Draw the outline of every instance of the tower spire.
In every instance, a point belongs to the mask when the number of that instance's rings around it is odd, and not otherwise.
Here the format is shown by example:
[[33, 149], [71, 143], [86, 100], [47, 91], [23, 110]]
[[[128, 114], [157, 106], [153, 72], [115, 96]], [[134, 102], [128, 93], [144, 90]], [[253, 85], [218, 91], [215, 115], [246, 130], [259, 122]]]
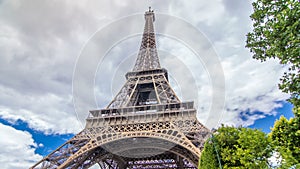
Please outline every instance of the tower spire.
[[119, 92], [107, 107], [103, 109], [90, 110], [90, 114], [86, 120], [86, 125], [83, 130], [37, 163], [30, 169], [44, 169], [52, 168], [65, 169], [74, 168], [83, 169], [88, 168], [97, 163], [101, 169], [122, 169], [133, 168], [137, 169], [148, 168], [168, 168], [173, 169], [184, 168], [197, 169], [198, 162], [206, 139], [210, 136], [210, 131], [202, 124], [196, 118], [197, 111], [194, 107], [194, 102], [181, 102], [169, 83], [167, 70], [160, 67], [159, 61], [156, 49], [153, 23], [155, 19], [153, 10], [150, 7], [145, 14], [145, 27], [142, 42], [134, 70], [126, 74], [126, 82]]
[[143, 35], [141, 44], [137, 58], [133, 71], [142, 71], [146, 70], [161, 69], [160, 65], [157, 51], [156, 46], [154, 28], [153, 23], [155, 19], [154, 11], [149, 6], [149, 10], [145, 12], [144, 17], [145, 15], [145, 23]]

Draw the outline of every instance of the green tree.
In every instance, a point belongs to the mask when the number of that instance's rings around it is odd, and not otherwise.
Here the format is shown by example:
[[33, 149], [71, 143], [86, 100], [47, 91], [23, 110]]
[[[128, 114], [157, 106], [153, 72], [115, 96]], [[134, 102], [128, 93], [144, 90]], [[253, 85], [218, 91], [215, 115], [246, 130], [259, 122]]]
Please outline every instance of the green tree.
[[268, 159], [272, 153], [272, 149], [270, 145], [270, 142], [266, 134], [259, 130], [239, 127], [240, 128], [221, 126], [214, 135], [213, 140], [214, 141], [208, 140], [205, 145], [200, 160], [199, 168], [204, 169], [209, 168], [214, 169], [214, 168], [218, 169], [219, 165], [217, 159], [216, 151], [214, 151], [214, 143], [219, 154], [221, 163], [223, 168], [225, 169], [229, 168], [233, 169], [244, 168], [266, 168], [269, 166]]
[[289, 67], [288, 71], [284, 74], [279, 85], [280, 89], [292, 95], [290, 100], [297, 108], [300, 103], [300, 98], [299, 94], [300, 90], [300, 37], [300, 4], [298, 0], [258, 0], [252, 3], [255, 12], [250, 16], [253, 22], [253, 31], [247, 34], [247, 42], [246, 47], [248, 47], [253, 54], [253, 58], [264, 61], [269, 58], [275, 58], [279, 59], [281, 64], [287, 65]]
[[213, 144], [218, 145], [218, 144], [213, 143], [214, 139], [211, 138], [205, 143], [203, 153], [202, 151], [201, 157], [199, 161], [199, 168], [204, 169], [211, 169], [218, 168], [218, 158], [216, 153], [216, 149], [218, 153], [218, 149], [213, 146], [215, 145]]
[[300, 130], [299, 132], [300, 124], [300, 94], [299, 96], [300, 88], [300, 11], [300, 4], [298, 0], [256, 0], [253, 4], [254, 13], [250, 16], [253, 22], [253, 31], [247, 34], [247, 46], [253, 54], [253, 58], [263, 61], [265, 61], [270, 58], [278, 58], [281, 64], [288, 66], [288, 71], [283, 76], [279, 85], [279, 88], [284, 92], [291, 94], [290, 102], [294, 104], [293, 110], [295, 117], [288, 120], [284, 117], [282, 117], [275, 123], [271, 133], [269, 135], [276, 149], [276, 151], [280, 153], [280, 158], [282, 158], [282, 163], [281, 168], [289, 167], [299, 163], [300, 157], [300, 149], [299, 151], [300, 143]]
[[275, 147], [275, 150], [280, 153], [281, 164], [278, 168], [287, 168], [298, 164], [299, 169], [300, 167], [300, 123], [299, 118], [292, 118], [288, 121], [285, 117], [281, 116], [281, 118], [275, 122], [274, 126], [269, 136], [272, 140]]

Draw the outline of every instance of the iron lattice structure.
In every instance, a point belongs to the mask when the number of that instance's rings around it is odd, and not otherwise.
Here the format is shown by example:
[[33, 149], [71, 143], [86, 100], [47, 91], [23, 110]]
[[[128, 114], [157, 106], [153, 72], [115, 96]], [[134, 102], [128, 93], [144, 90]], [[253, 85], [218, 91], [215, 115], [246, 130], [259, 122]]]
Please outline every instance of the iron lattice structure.
[[80, 133], [76, 135], [36, 164], [31, 168], [89, 168], [97, 163], [102, 169], [129, 168], [197, 168], [198, 160], [200, 156], [203, 145], [210, 132], [206, 127], [199, 122], [196, 117], [196, 110], [192, 102], [181, 102], [171, 87], [168, 80], [168, 72], [160, 66], [155, 40], [155, 36], [153, 23], [155, 19], [153, 10], [149, 9], [145, 14], [145, 26], [140, 49], [133, 71], [127, 73], [126, 76], [127, 81], [109, 105], [105, 109], [95, 110], [91, 110], [89, 116], [86, 120], [86, 126]]

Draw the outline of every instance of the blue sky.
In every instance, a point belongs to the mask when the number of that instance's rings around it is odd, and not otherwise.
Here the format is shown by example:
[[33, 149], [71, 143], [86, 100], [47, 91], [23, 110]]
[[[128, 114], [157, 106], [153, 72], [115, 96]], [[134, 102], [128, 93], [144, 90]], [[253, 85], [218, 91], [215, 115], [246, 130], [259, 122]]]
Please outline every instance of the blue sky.
[[[156, 14], [155, 29], [157, 33], [157, 44], [161, 65], [169, 71], [171, 85], [182, 101], [195, 101], [198, 112], [197, 116], [200, 122], [211, 127], [216, 127], [220, 124], [257, 128], [268, 133], [275, 120], [283, 115], [288, 118], [293, 117], [292, 110], [292, 105], [285, 101], [289, 96], [278, 89], [277, 84], [286, 69], [285, 65], [280, 65], [278, 60], [270, 60], [263, 62], [252, 59], [252, 54], [245, 47], [246, 35], [252, 28], [252, 23], [249, 16], [252, 12], [251, 3], [247, 1], [233, 0], [229, 1], [223, 0], [202, 1], [196, 0], [185, 1], [167, 0], [162, 2], [133, 0], [125, 1], [118, 0], [106, 1], [47, 1], [30, 0], [25, 2], [21, 0], [0, 1], [0, 134], [0, 138], [7, 138], [0, 141], [0, 162], [5, 169], [15, 169], [29, 167], [84, 128], [84, 121], [88, 114], [88, 110], [106, 107], [113, 97], [125, 82], [124, 74], [132, 69], [139, 47], [144, 24], [143, 13], [151, 5]], [[213, 112], [211, 107], [217, 107], [219, 112]], [[214, 100], [214, 96], [220, 96]]]
[[272, 127], [273, 127], [275, 121], [277, 120], [282, 116], [287, 117], [285, 118], [289, 119], [295, 116], [294, 115], [292, 111], [293, 105], [288, 102], [285, 102], [281, 108], [275, 109], [275, 111], [279, 112], [275, 115], [269, 115], [264, 118], [256, 120], [255, 123], [247, 127], [253, 128], [260, 129], [266, 133], [268, 133], [270, 132]]
[[19, 120], [13, 123], [13, 124], [5, 120], [0, 118], [0, 123], [10, 126], [16, 129], [17, 130], [26, 131], [30, 133], [37, 144], [41, 144], [44, 146], [40, 146], [36, 148], [35, 152], [40, 155], [45, 156], [52, 152], [53, 151], [65, 142], [74, 136], [74, 134], [52, 134], [46, 135], [45, 133], [38, 131], [35, 130], [29, 127], [27, 123], [23, 121]]

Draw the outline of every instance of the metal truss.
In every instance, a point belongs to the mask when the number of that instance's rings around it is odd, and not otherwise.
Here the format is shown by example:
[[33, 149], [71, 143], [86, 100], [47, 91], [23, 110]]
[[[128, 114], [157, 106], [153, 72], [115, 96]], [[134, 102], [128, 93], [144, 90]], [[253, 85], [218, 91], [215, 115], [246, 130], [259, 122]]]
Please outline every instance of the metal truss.
[[155, 19], [153, 10], [150, 10], [145, 13], [145, 23], [143, 36], [139, 52], [133, 71], [142, 71], [146, 70], [159, 69], [160, 65], [155, 41], [155, 35], [153, 23]]
[[[180, 102], [180, 101], [176, 94], [170, 86], [166, 76], [167, 75], [167, 71], [163, 69], [157, 69], [155, 70], [143, 71], [143, 74], [133, 72], [129, 72], [132, 74], [127, 74], [127, 81], [120, 91], [113, 100], [108, 106], [107, 108], [114, 108], [121, 107], [134, 106], [144, 104], [149, 104], [154, 103], [158, 104], [167, 103], [176, 103]], [[143, 103], [139, 103], [139, 95], [143, 92], [140, 90], [144, 89], [145, 91], [145, 87], [143, 89], [143, 85], [145, 86], [147, 83], [147, 88], [146, 90], [150, 91], [150, 95], [152, 95], [152, 98], [150, 98]]]
[[[136, 111], [129, 111], [130, 107], [116, 110], [111, 109], [107, 109], [91, 111], [91, 115], [87, 120], [86, 128], [62, 146], [46, 157], [32, 168], [86, 168], [98, 163], [101, 168], [130, 168], [131, 165], [134, 168], [140, 168], [136, 166], [147, 166], [147, 168], [161, 168], [156, 165], [168, 168], [180, 168], [177, 159], [179, 158], [186, 162], [180, 165], [192, 166], [190, 168], [196, 167], [204, 142], [211, 132], [196, 119], [196, 111], [193, 107], [193, 102], [188, 102], [184, 103], [177, 103], [147, 106], [133, 107], [131, 108], [137, 108]], [[147, 113], [153, 109], [158, 111], [154, 113]], [[137, 165], [138, 161], [146, 163]], [[119, 112], [119, 115], [113, 114], [113, 112]], [[158, 157], [166, 156], [164, 158], [156, 159]]]
[[160, 67], [155, 42], [155, 37], [153, 25], [154, 17], [154, 12], [150, 9], [145, 14], [145, 20], [146, 20], [142, 42], [135, 66], [132, 72], [127, 72], [126, 77], [127, 81], [112, 101], [105, 109], [95, 110], [91, 110], [89, 116], [86, 120], [86, 125], [83, 130], [33, 166], [32, 169], [43, 168], [41, 169], [88, 168], [96, 164], [103, 169], [150, 169], [159, 168], [166, 169], [191, 168], [196, 169], [205, 141], [210, 134], [210, 130], [200, 123], [196, 117], [196, 110], [193, 102], [181, 102], [171, 87], [168, 80], [168, 71]]
[[[207, 128], [197, 121], [196, 116], [196, 111], [193, 107], [192, 102], [183, 103], [165, 104], [157, 106], [140, 106], [137, 110], [141, 114], [130, 114], [133, 112], [128, 112], [129, 106], [124, 110], [118, 109], [122, 114], [117, 115], [109, 114], [107, 110], [114, 111], [110, 109], [105, 109], [91, 112], [91, 116], [87, 120], [86, 128], [62, 146], [46, 157], [34, 168], [85, 168], [97, 163], [104, 168], [121, 168], [136, 164], [136, 161], [141, 161], [146, 160], [145, 164], [141, 164], [141, 166], [149, 165], [156, 166], [148, 161], [156, 157], [165, 155], [165, 158], [161, 158], [160, 165], [164, 164], [170, 169], [173, 164], [175, 169], [178, 165], [176, 159], [180, 157], [186, 161], [186, 165], [192, 166], [196, 167], [204, 142], [210, 133]], [[159, 112], [151, 113], [146, 113], [154, 107]], [[139, 111], [143, 107], [144, 112]], [[171, 158], [172, 155], [177, 157]]]

